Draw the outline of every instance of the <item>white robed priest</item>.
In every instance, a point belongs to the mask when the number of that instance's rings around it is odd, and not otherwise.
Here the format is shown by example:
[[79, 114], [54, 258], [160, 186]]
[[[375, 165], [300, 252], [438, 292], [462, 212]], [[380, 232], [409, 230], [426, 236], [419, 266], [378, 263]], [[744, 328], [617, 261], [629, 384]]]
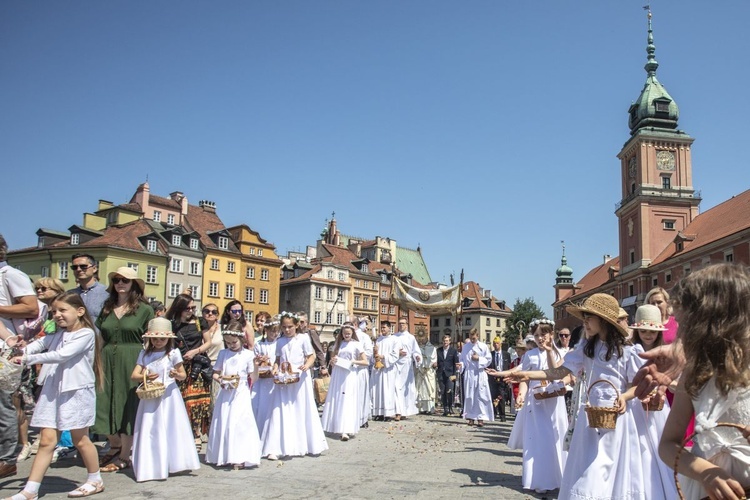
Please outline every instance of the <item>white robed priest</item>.
[[492, 360], [492, 356], [489, 347], [478, 339], [479, 335], [477, 328], [470, 330], [469, 342], [464, 345], [461, 355], [461, 361], [463, 373], [464, 395], [463, 416], [472, 425], [474, 420], [480, 427], [484, 425], [483, 421], [494, 421], [494, 410], [487, 375], [485, 370]]
[[408, 330], [408, 324], [406, 318], [401, 318], [398, 322], [398, 331], [393, 335], [400, 344], [399, 355], [399, 359], [397, 363], [396, 388], [396, 415], [395, 420], [397, 421], [404, 417], [415, 415], [419, 412], [416, 405], [417, 394], [414, 375], [414, 364], [420, 365], [421, 361], [421, 351], [414, 336]]
[[437, 359], [437, 349], [429, 341], [428, 333], [421, 327], [417, 332], [416, 338], [421, 352], [422, 360], [417, 366], [415, 374], [415, 381], [417, 392], [417, 407], [420, 413], [433, 413], [435, 408], [435, 403], [437, 391], [436, 377]]
[[358, 399], [359, 407], [360, 426], [367, 426], [372, 413], [370, 383], [370, 369], [373, 363], [373, 343], [369, 332], [370, 330], [369, 317], [364, 317], [359, 319], [356, 335], [363, 347], [367, 358], [370, 363], [368, 366], [357, 366], [357, 372], [359, 384]]

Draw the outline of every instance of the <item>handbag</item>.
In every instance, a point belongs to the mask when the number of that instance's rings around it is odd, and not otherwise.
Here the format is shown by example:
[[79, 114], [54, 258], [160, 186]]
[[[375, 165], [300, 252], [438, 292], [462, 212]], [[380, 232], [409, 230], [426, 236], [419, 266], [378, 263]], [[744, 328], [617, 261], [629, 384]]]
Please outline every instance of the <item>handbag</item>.
[[324, 376], [313, 380], [313, 386], [315, 399], [317, 404], [321, 406], [325, 402], [330, 385], [330, 376]]

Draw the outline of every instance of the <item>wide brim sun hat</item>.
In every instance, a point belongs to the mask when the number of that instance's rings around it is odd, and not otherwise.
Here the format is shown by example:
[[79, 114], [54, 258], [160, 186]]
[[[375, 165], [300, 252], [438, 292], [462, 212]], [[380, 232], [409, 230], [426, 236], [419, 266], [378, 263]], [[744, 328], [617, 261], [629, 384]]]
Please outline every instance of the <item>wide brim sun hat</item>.
[[597, 293], [585, 299], [583, 303], [579, 305], [571, 305], [566, 307], [566, 311], [577, 318], [583, 320], [583, 313], [595, 315], [615, 327], [616, 331], [626, 338], [630, 337], [627, 329], [618, 323], [619, 311], [620, 307], [616, 298], [608, 294], [602, 293]]
[[660, 331], [664, 331], [667, 329], [663, 326], [661, 311], [656, 305], [645, 304], [638, 308], [635, 315], [635, 322], [630, 328], [641, 330]]
[[117, 270], [108, 274], [108, 279], [109, 285], [107, 289], [110, 293], [113, 289], [113, 285], [112, 280], [115, 276], [120, 276], [135, 282], [139, 285], [141, 291], [143, 292], [145, 289], [145, 284], [144, 280], [138, 277], [137, 272], [133, 269], [126, 266], [117, 268]]
[[172, 325], [171, 321], [163, 317], [157, 317], [149, 321], [146, 333], [145, 332], [142, 339], [163, 339], [176, 338], [176, 336], [172, 330]]

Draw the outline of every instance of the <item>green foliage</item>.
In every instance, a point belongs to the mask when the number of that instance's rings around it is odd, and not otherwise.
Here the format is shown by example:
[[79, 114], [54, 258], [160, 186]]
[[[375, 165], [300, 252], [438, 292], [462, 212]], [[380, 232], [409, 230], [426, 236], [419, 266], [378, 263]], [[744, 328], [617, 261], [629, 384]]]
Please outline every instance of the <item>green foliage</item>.
[[[523, 338], [527, 335], [529, 323], [534, 319], [545, 317], [545, 315], [541, 309], [531, 297], [522, 300], [517, 298], [512, 313], [506, 322], [506, 329], [504, 337], [509, 346], [513, 346], [519, 337]], [[520, 320], [524, 324], [519, 324]], [[519, 325], [521, 329], [519, 332]]]

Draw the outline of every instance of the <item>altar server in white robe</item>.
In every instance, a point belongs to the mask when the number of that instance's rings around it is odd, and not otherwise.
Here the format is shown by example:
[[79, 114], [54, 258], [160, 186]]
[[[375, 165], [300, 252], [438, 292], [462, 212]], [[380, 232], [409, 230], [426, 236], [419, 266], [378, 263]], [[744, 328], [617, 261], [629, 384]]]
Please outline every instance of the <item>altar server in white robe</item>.
[[477, 327], [470, 331], [469, 341], [464, 345], [461, 356], [463, 374], [464, 394], [463, 417], [468, 420], [469, 425], [473, 425], [475, 420], [478, 427], [484, 427], [484, 421], [494, 421], [494, 412], [487, 374], [485, 370], [492, 360], [490, 349], [486, 344], [478, 340], [479, 334]]
[[358, 367], [365, 367], [369, 364], [362, 343], [358, 341], [353, 324], [344, 324], [337, 335], [330, 366], [331, 380], [324, 407], [322, 418], [322, 423], [324, 431], [330, 434], [339, 434], [342, 441], [347, 441], [358, 432], [360, 425], [359, 377], [357, 371]]
[[396, 415], [396, 389], [397, 363], [399, 359], [400, 343], [391, 333], [391, 323], [383, 320], [380, 327], [380, 335], [376, 341], [373, 350], [374, 365], [371, 379], [372, 411], [374, 419], [380, 421], [389, 420]]
[[362, 345], [368, 362], [367, 365], [361, 365], [355, 366], [359, 384], [358, 394], [359, 400], [359, 416], [360, 426], [366, 427], [372, 412], [370, 390], [370, 370], [373, 353], [373, 343], [369, 333], [369, 318], [364, 318], [360, 319], [359, 326], [355, 332], [358, 340]]
[[396, 415], [394, 420], [398, 421], [408, 416], [416, 415], [418, 411], [416, 404], [416, 400], [417, 394], [414, 375], [414, 364], [421, 364], [421, 352], [414, 336], [408, 330], [408, 322], [404, 317], [398, 320], [398, 332], [393, 335], [400, 342], [399, 359], [397, 363], [396, 392]]
[[434, 413], [437, 390], [436, 378], [437, 358], [437, 349], [429, 341], [427, 332], [422, 328], [417, 334], [417, 341], [421, 351], [422, 361], [417, 366], [415, 373], [415, 382], [417, 390], [417, 406], [420, 413], [427, 414]]

